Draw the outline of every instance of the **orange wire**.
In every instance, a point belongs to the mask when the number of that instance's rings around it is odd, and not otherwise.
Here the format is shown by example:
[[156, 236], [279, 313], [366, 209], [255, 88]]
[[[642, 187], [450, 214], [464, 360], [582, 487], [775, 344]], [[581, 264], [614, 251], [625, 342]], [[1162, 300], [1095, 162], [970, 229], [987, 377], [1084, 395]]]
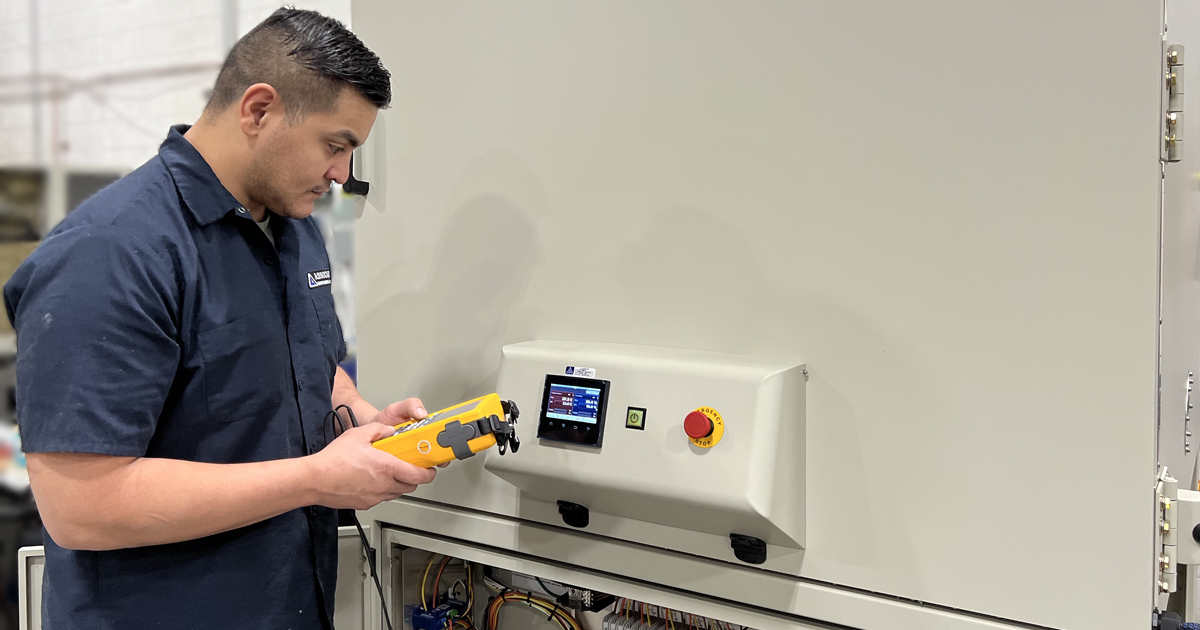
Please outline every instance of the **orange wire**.
[[442, 562], [436, 575], [433, 596], [433, 601], [430, 608], [435, 608], [437, 605], [437, 600], [440, 589], [440, 580], [446, 567], [451, 557], [447, 556]]

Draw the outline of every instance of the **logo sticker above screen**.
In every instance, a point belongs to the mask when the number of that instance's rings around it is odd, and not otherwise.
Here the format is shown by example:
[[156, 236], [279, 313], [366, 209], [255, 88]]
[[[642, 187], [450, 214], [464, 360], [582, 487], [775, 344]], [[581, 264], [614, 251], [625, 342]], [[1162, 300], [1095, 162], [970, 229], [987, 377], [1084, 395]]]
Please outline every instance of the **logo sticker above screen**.
[[328, 269], [308, 272], [307, 276], [310, 289], [314, 289], [318, 287], [331, 285], [331, 271]]
[[594, 378], [596, 375], [596, 370], [593, 368], [568, 366], [565, 371], [566, 375], [584, 378]]

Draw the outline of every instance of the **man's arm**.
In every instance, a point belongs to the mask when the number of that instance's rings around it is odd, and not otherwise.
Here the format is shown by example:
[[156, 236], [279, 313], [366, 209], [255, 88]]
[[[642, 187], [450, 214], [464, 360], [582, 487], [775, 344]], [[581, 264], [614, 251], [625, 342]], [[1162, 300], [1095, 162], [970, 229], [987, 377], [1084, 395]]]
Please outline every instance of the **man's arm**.
[[424, 419], [428, 414], [420, 400], [416, 398], [411, 398], [395, 403], [389, 404], [382, 412], [362, 398], [353, 381], [342, 368], [338, 366], [335, 377], [332, 398], [334, 408], [345, 403], [353, 410], [360, 424], [376, 422], [392, 426], [411, 421]]
[[338, 367], [331, 403], [350, 405], [363, 427], [346, 432], [317, 454], [306, 457], [256, 463], [220, 465], [168, 459], [123, 457], [80, 453], [28, 453], [28, 464], [32, 486], [47, 531], [60, 546], [73, 549], [104, 550], [163, 544], [194, 539], [250, 525], [300, 507], [317, 504], [336, 508], [365, 509], [414, 491], [417, 485], [431, 482], [436, 472], [418, 468], [370, 446], [372, 442], [391, 435], [390, 426], [427, 417], [420, 400], [413, 398], [389, 405], [381, 412], [364, 400], [347, 374]]
[[31, 483], [45, 527], [55, 542], [67, 549], [106, 550], [180, 542], [239, 528], [313, 503], [335, 508], [365, 509], [415, 490], [416, 485], [431, 482], [436, 472], [415, 467], [372, 447], [370, 443], [391, 433], [387, 425], [373, 424], [347, 431], [314, 456], [248, 464], [209, 464], [178, 460], [70, 453], [28, 453], [28, 461]]
[[307, 505], [363, 509], [396, 497], [432, 480], [434, 473], [410, 465], [370, 445], [392, 431], [377, 424], [344, 433], [315, 455], [283, 461], [223, 466], [142, 456], [152, 441], [182, 355], [175, 313], [183, 306], [172, 257], [141, 241], [136, 234], [113, 223], [64, 232], [40, 247], [9, 281], [3, 295], [19, 339], [17, 409], [34, 494], [47, 530], [57, 543], [67, 548], [98, 550], [134, 547], [184, 541], [241, 527]]

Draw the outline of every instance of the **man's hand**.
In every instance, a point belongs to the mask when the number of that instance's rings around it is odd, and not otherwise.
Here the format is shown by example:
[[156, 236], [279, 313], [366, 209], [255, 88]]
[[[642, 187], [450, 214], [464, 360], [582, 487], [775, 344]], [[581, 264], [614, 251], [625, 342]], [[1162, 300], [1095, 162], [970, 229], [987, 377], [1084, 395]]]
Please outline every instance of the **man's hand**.
[[[373, 447], [372, 442], [392, 435], [391, 422], [369, 423], [346, 431], [318, 453], [311, 456], [318, 494], [316, 503], [332, 508], [365, 510], [385, 501], [392, 500], [416, 490], [417, 486], [432, 482], [437, 471], [417, 467]], [[416, 399], [391, 405], [378, 415], [383, 416], [388, 410]], [[402, 408], [393, 412], [394, 416], [402, 411], [411, 412], [413, 408]], [[416, 401], [416, 408], [420, 409], [420, 402]]]
[[390, 404], [376, 414], [369, 422], [381, 423], [392, 426], [424, 419], [429, 415], [419, 398], [410, 398], [403, 401]]
[[[426, 418], [428, 414], [420, 400], [415, 397], [402, 401], [390, 404], [372, 418], [371, 422], [394, 426]], [[446, 468], [450, 462], [439, 464], [438, 468]]]

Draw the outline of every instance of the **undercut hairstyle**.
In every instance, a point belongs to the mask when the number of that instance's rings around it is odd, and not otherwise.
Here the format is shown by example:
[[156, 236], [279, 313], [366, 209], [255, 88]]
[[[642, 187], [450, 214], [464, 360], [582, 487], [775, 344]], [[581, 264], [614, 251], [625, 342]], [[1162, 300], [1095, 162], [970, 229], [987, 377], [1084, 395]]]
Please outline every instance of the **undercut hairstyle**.
[[270, 84], [279, 94], [288, 120], [297, 121], [312, 113], [332, 111], [340, 92], [349, 86], [378, 108], [387, 108], [391, 99], [390, 74], [377, 56], [340, 22], [313, 11], [285, 7], [279, 9], [241, 38], [232, 48], [217, 78], [212, 95], [205, 109], [206, 114], [222, 112], [241, 98], [247, 88], [258, 83]]

